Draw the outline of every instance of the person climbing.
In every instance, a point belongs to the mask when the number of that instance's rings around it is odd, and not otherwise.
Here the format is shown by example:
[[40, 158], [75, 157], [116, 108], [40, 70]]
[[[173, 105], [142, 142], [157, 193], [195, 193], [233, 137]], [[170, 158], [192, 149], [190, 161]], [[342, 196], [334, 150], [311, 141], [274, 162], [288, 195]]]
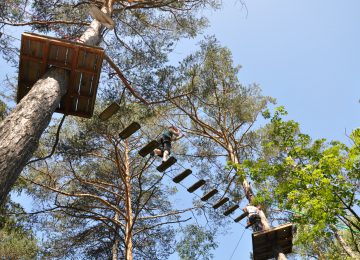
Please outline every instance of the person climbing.
[[248, 228], [251, 226], [254, 232], [261, 231], [263, 230], [263, 225], [262, 227], [261, 219], [259, 214], [260, 206], [258, 206], [256, 207], [249, 204], [243, 209], [244, 212], [248, 212], [248, 219], [246, 228]]
[[169, 156], [171, 153], [171, 145], [172, 141], [176, 141], [184, 137], [184, 133], [180, 135], [180, 131], [177, 127], [173, 126], [170, 126], [169, 128], [162, 133], [161, 137], [157, 140], [160, 144], [158, 148], [154, 149], [154, 151], [150, 154], [155, 155], [159, 155], [157, 156], [162, 157], [162, 161], [164, 162], [168, 160]]

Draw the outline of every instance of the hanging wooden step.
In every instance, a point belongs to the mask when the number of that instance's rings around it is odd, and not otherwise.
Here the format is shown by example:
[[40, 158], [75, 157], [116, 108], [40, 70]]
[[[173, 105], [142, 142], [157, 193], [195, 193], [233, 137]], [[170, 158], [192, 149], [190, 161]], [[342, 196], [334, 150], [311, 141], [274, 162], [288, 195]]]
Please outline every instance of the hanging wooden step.
[[141, 128], [140, 124], [136, 122], [133, 122], [119, 134], [119, 137], [123, 140], [127, 139], [130, 136]]
[[191, 193], [193, 192], [205, 184], [206, 182], [206, 181], [202, 179], [198, 181], [188, 188], [187, 191]]
[[239, 205], [235, 205], [231, 207], [226, 210], [223, 214], [226, 216], [230, 215], [232, 213], [237, 209], [239, 208]]
[[116, 102], [114, 102], [104, 110], [99, 116], [100, 119], [104, 121], [108, 119], [117, 112], [119, 111], [120, 107], [120, 105]]
[[159, 172], [163, 172], [174, 164], [176, 163], [177, 159], [171, 156], [172, 157], [168, 158], [168, 160], [164, 162], [160, 165], [157, 168], [157, 169]]
[[101, 48], [80, 43], [31, 33], [23, 33], [21, 42], [17, 97], [18, 103], [30, 90], [33, 86], [45, 73], [51, 67], [56, 67], [69, 71], [70, 76], [66, 94], [62, 98], [59, 106], [55, 111], [63, 114], [89, 118], [93, 115], [94, 107], [100, 74], [104, 55], [104, 50]]
[[229, 201], [229, 198], [225, 197], [226, 198], [221, 199], [212, 206], [215, 210], [216, 209], [223, 205], [224, 204], [228, 201]]
[[153, 140], [150, 142], [138, 152], [140, 156], [144, 157], [146, 156], [150, 153], [155, 149], [159, 147], [159, 145], [160, 145], [158, 141], [154, 140]]
[[293, 243], [292, 242], [294, 225], [292, 223], [288, 223], [271, 229], [263, 231], [256, 232], [252, 234], [253, 254], [254, 260], [266, 260], [272, 258], [276, 258], [276, 252], [280, 249], [282, 253], [287, 254], [292, 252], [292, 247]]
[[190, 175], [193, 172], [189, 169], [187, 169], [185, 170], [181, 173], [173, 178], [173, 180], [175, 183], [179, 183], [180, 182]]
[[206, 201], [212, 197], [219, 192], [218, 191], [217, 189], [216, 189], [214, 189], [205, 194], [203, 196], [201, 199], [202, 201]]
[[238, 222], [245, 218], [247, 216], [248, 216], [249, 213], [247, 212], [245, 212], [238, 217], [233, 220], [236, 222]]

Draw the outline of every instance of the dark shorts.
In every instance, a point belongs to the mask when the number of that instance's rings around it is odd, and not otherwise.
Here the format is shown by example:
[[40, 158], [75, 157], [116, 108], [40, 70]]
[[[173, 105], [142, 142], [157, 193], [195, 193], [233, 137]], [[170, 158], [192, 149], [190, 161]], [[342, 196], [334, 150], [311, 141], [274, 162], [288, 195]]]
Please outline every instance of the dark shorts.
[[160, 144], [158, 148], [162, 151], [163, 154], [164, 151], [168, 151], [170, 155], [171, 151], [171, 140], [170, 138], [162, 137], [157, 141], [160, 143]]

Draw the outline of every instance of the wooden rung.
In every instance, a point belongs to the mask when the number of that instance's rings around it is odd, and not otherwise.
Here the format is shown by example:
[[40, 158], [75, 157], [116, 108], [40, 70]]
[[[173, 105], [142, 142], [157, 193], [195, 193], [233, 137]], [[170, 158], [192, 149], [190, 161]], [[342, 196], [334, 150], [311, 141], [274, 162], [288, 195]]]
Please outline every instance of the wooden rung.
[[249, 213], [248, 212], [244, 212], [244, 213], [240, 215], [240, 216], [233, 220], [236, 222], [238, 222], [245, 218]]
[[214, 189], [210, 191], [204, 195], [203, 196], [201, 199], [202, 201], [206, 201], [212, 197], [217, 193], [218, 193], [218, 190], [216, 189]]
[[187, 169], [185, 170], [181, 173], [173, 178], [173, 180], [175, 183], [179, 183], [180, 182], [190, 175], [193, 172], [189, 169]]
[[224, 204], [228, 201], [229, 201], [229, 198], [226, 197], [221, 199], [212, 206], [215, 210], [216, 209], [223, 205]]
[[206, 182], [206, 181], [202, 179], [198, 181], [188, 188], [187, 191], [191, 193], [193, 192], [205, 184]]
[[232, 213], [237, 209], [239, 208], [239, 205], [235, 205], [231, 207], [226, 210], [223, 214], [226, 216], [230, 215]]
[[157, 167], [157, 169], [159, 172], [163, 172], [164, 171], [170, 167], [174, 164], [175, 164], [177, 160], [175, 159], [177, 158], [171, 157], [166, 161], [162, 163], [162, 164]]
[[119, 137], [124, 140], [126, 139], [134, 133], [141, 128], [140, 124], [136, 122], [133, 122], [119, 134]]
[[119, 104], [116, 102], [114, 102], [104, 110], [99, 116], [100, 119], [104, 121], [108, 119], [117, 112], [120, 108]]
[[138, 152], [140, 156], [144, 157], [154, 150], [154, 149], [158, 148], [160, 144], [155, 140], [153, 140], [149, 143]]

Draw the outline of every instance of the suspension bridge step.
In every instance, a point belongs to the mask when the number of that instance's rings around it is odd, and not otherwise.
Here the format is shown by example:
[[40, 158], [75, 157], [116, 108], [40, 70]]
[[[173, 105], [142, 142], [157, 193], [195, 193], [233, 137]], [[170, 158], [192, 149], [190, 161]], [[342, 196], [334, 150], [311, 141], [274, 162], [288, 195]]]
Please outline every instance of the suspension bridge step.
[[228, 200], [229, 202], [229, 198], [225, 197], [226, 198], [223, 198], [216, 202], [212, 207], [215, 209], [219, 208], [221, 206], [227, 202]]
[[119, 137], [123, 140], [127, 139], [130, 136], [141, 128], [140, 124], [136, 122], [133, 122], [119, 134]]
[[175, 183], [179, 183], [180, 182], [190, 175], [193, 172], [189, 169], [187, 169], [185, 170], [181, 173], [173, 178], [173, 180]]
[[198, 181], [188, 188], [187, 191], [191, 193], [193, 192], [205, 184], [206, 182], [206, 181], [202, 179]]
[[240, 215], [240, 216], [233, 220], [236, 222], [238, 222], [245, 218], [247, 216], [248, 216], [249, 213], [248, 212], [244, 212], [244, 213]]
[[231, 207], [226, 210], [223, 214], [226, 216], [230, 215], [232, 213], [237, 209], [239, 208], [239, 205], [235, 205]]
[[108, 119], [113, 115], [120, 109], [120, 105], [116, 102], [114, 102], [108, 106], [99, 116], [99, 118], [103, 121], [107, 120]]
[[205, 194], [203, 196], [201, 199], [202, 201], [206, 201], [212, 197], [219, 192], [218, 191], [217, 189], [216, 189], [214, 189]]
[[157, 167], [157, 169], [159, 172], [163, 172], [164, 171], [170, 167], [174, 164], [175, 164], [177, 160], [176, 158], [171, 156], [168, 160], [162, 163], [162, 164]]
[[291, 222], [271, 229], [252, 233], [253, 253], [254, 260], [265, 260], [273, 258], [276, 253], [276, 251], [281, 250], [282, 253], [287, 254], [292, 252], [292, 244], [293, 246], [292, 240], [295, 226]]
[[140, 156], [144, 157], [154, 150], [154, 149], [158, 148], [160, 144], [159, 143], [158, 141], [154, 140], [153, 140], [150, 142], [138, 152]]
[[67, 87], [67, 92], [62, 98], [59, 106], [55, 111], [63, 114], [89, 118], [93, 116], [94, 107], [98, 85], [104, 54], [104, 50], [101, 48], [80, 43], [32, 33], [23, 33], [21, 40], [19, 70], [17, 96], [18, 103], [30, 90], [33, 86], [46, 72], [51, 67], [61, 68], [69, 72], [69, 79]]

